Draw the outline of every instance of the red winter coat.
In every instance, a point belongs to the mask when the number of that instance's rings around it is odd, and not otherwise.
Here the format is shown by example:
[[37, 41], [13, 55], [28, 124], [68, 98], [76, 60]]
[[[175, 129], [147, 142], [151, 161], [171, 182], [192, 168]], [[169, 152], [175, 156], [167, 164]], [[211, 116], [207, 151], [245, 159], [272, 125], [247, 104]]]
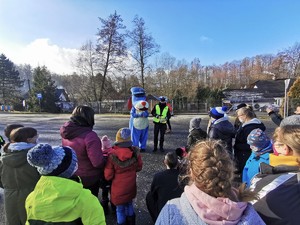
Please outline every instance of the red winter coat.
[[136, 173], [142, 169], [142, 161], [141, 156], [138, 150], [134, 148], [125, 148], [114, 146], [114, 149], [109, 156], [107, 163], [105, 167], [104, 173], [106, 180], [112, 180], [111, 193], [111, 200], [114, 205], [121, 205], [129, 202], [136, 197], [137, 188], [136, 185]]

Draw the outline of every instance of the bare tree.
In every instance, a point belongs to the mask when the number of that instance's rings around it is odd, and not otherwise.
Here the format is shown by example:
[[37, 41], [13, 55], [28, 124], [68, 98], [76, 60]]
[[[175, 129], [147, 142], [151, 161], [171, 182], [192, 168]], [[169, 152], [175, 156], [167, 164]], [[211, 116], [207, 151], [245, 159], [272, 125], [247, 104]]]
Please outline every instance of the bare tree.
[[292, 47], [290, 47], [279, 54], [284, 58], [284, 60], [288, 67], [289, 71], [288, 77], [291, 78], [295, 78], [300, 75], [300, 43], [296, 42]]
[[132, 57], [134, 58], [138, 65], [141, 75], [142, 87], [144, 88], [145, 84], [144, 80], [146, 64], [147, 64], [147, 59], [153, 55], [159, 52], [159, 45], [155, 43], [155, 41], [150, 33], [146, 33], [146, 29], [144, 20], [140, 17], [137, 14], [133, 20], [133, 29], [132, 31], [128, 31], [128, 35], [131, 41], [130, 44], [133, 49], [132, 52]]
[[23, 91], [26, 92], [30, 91], [31, 90], [32, 82], [33, 70], [30, 64], [22, 64], [24, 65], [20, 65], [16, 66], [18, 71], [19, 71], [20, 77], [24, 82], [23, 87]]
[[115, 10], [115, 13], [110, 15], [108, 19], [98, 18], [102, 24], [101, 29], [98, 28], [97, 39], [98, 37], [97, 44], [97, 52], [99, 55], [101, 74], [103, 77], [102, 81], [98, 100], [101, 102], [103, 98], [103, 94], [104, 92], [106, 79], [109, 73], [112, 69], [117, 67], [122, 64], [123, 58], [127, 56], [126, 50], [127, 48], [125, 42], [125, 34], [121, 33], [120, 31], [126, 28], [122, 23], [123, 21], [120, 15], [119, 16]]
[[96, 48], [93, 43], [89, 39], [80, 49], [79, 54], [77, 60], [77, 67], [79, 74], [84, 76], [87, 78], [83, 80], [83, 82], [78, 91], [84, 99], [88, 100], [91, 102], [96, 102], [98, 110], [99, 113], [100, 111], [100, 102], [99, 104], [101, 85], [101, 79], [99, 82], [99, 73], [100, 69], [99, 58]]

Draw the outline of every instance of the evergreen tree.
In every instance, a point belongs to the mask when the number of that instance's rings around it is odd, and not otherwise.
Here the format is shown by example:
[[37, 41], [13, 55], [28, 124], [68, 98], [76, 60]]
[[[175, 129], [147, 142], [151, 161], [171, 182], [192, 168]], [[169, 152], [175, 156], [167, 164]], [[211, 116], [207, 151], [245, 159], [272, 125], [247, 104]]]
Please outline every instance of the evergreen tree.
[[294, 107], [300, 104], [300, 77], [298, 77], [293, 84], [290, 89], [288, 93], [289, 98], [290, 97], [292, 106], [294, 106]]
[[20, 89], [18, 88], [22, 87], [23, 83], [23, 82], [20, 78], [19, 73], [16, 69], [14, 63], [9, 60], [4, 54], [1, 54], [0, 57], [0, 103], [3, 104], [14, 104], [19, 101], [20, 93]]
[[[34, 112], [40, 111], [53, 113], [58, 112], [58, 108], [55, 103], [58, 99], [57, 100], [55, 94], [56, 90], [55, 81], [52, 80], [51, 75], [51, 74], [45, 66], [41, 67], [39, 66], [33, 70], [33, 86], [30, 92], [30, 96], [28, 104], [30, 112], [31, 111], [36, 111]], [[40, 93], [42, 97], [40, 99], [36, 96]]]

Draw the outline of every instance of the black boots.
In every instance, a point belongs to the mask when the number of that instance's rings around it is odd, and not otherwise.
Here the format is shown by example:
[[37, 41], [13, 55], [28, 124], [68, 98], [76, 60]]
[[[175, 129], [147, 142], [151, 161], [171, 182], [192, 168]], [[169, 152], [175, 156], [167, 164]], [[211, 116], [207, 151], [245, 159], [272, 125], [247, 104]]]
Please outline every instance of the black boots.
[[111, 211], [114, 215], [116, 212], [116, 207], [112, 202], [107, 199], [103, 200], [103, 198], [100, 202], [103, 208], [105, 215], [108, 215], [110, 211], [109, 208], [109, 202], [111, 206]]
[[128, 222], [125, 224], [130, 225], [135, 225], [136, 224], [135, 221], [135, 216], [136, 218], [135, 214], [131, 216], [127, 216], [126, 218], [126, 222]]

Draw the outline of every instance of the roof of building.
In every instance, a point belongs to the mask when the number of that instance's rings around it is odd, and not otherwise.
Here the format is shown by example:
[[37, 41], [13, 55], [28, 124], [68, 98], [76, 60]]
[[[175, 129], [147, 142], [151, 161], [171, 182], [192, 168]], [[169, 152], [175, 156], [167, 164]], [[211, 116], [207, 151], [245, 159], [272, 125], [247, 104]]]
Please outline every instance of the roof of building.
[[55, 95], [58, 100], [59, 98], [59, 101], [69, 102], [70, 101], [68, 95], [65, 90], [66, 89], [57, 88], [55, 91]]

